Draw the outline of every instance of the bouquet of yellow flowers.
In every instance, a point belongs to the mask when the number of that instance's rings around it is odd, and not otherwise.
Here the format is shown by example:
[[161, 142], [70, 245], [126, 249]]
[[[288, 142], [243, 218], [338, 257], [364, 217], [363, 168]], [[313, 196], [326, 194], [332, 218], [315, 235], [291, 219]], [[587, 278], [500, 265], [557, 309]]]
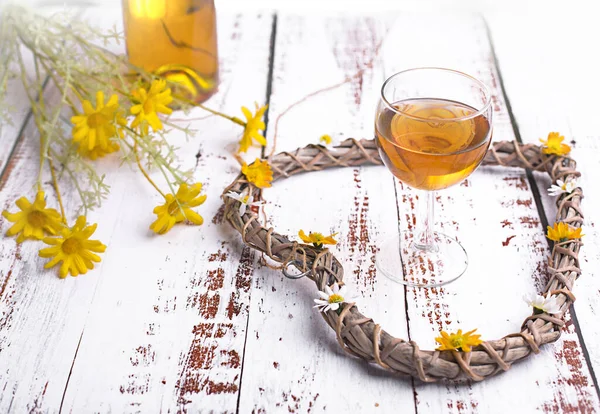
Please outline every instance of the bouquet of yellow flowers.
[[[243, 127], [238, 151], [245, 152], [253, 143], [266, 144], [265, 138], [258, 132], [266, 127], [261, 118], [267, 108], [257, 106], [254, 114], [245, 107], [241, 107], [246, 120], [231, 116], [173, 95], [171, 82], [130, 64], [125, 56], [115, 54], [103, 48], [110, 42], [122, 42], [122, 35], [115, 30], [106, 33], [87, 24], [69, 19], [67, 12], [44, 18], [16, 5], [3, 8], [0, 19], [0, 117], [7, 122], [10, 118], [6, 92], [9, 79], [19, 78], [27, 94], [33, 118], [39, 132], [40, 150], [36, 192], [31, 198], [24, 196], [16, 200], [17, 211], [2, 211], [3, 218], [13, 223], [5, 234], [16, 237], [17, 244], [29, 239], [40, 240], [50, 247], [39, 250], [39, 256], [52, 259], [44, 267], [60, 266], [59, 275], [62, 279], [70, 273], [73, 277], [92, 269], [106, 248], [100, 241], [90, 240], [97, 225], [88, 225], [86, 217], [88, 211], [98, 207], [109, 192], [109, 187], [95, 167], [95, 160], [117, 153], [126, 161], [134, 163], [148, 182], [164, 198], [164, 203], [154, 208], [156, 218], [149, 228], [158, 234], [165, 234], [176, 224], [186, 220], [197, 225], [203, 224], [203, 219], [194, 209], [205, 201], [201, 183], [192, 182], [192, 173], [180, 168], [175, 149], [165, 137], [171, 129], [179, 129], [189, 138], [195, 132], [169, 119], [173, 106], [185, 111], [196, 105], [214, 115], [224, 118]], [[73, 216], [77, 217], [74, 224], [70, 226], [62, 200], [59, 181], [62, 175], [71, 180], [80, 200], [80, 206]], [[59, 210], [47, 206], [44, 189], [44, 172], [49, 171]], [[160, 170], [169, 188], [163, 190], [149, 177], [148, 169]], [[27, 72], [26, 59], [33, 60], [33, 75]]]

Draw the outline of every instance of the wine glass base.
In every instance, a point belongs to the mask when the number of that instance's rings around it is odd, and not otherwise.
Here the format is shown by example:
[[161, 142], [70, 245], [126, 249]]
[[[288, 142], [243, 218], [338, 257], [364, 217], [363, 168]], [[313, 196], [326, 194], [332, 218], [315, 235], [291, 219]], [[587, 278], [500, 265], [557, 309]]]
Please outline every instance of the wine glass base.
[[409, 240], [403, 241], [400, 247], [400, 239], [403, 235], [391, 237], [383, 242], [376, 257], [376, 265], [378, 270], [393, 281], [411, 287], [435, 287], [445, 285], [456, 280], [464, 274], [468, 265], [468, 257], [466, 251], [459, 242], [437, 231], [434, 235], [435, 249], [421, 249]]

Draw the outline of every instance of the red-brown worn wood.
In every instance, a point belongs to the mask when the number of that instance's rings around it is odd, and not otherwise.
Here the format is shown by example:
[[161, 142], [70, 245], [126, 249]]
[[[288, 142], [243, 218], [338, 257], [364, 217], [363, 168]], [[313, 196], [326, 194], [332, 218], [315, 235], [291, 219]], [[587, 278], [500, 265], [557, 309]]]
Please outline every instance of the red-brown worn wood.
[[[374, 262], [378, 240], [395, 230], [395, 217], [386, 208], [390, 194], [395, 191], [402, 230], [412, 231], [416, 194], [399, 182], [394, 189], [389, 186], [390, 174], [382, 168], [365, 168], [352, 171], [336, 171], [291, 178], [264, 192], [271, 206], [267, 213], [278, 232], [293, 235], [300, 229], [340, 233], [335, 255], [345, 263], [346, 282], [358, 291], [360, 308], [393, 334], [417, 341], [422, 347], [432, 349], [439, 330], [478, 329], [487, 339], [518, 331], [520, 321], [531, 312], [522, 299], [524, 293], [539, 291], [544, 285], [546, 258], [549, 252], [531, 188], [522, 171], [482, 169], [460, 185], [439, 193], [437, 200], [438, 220], [443, 231], [462, 240], [470, 255], [470, 271], [458, 282], [438, 289], [407, 289], [405, 314], [397, 312], [406, 291], [377, 274]], [[374, 111], [382, 79], [404, 68], [423, 66], [453, 67], [481, 78], [494, 90], [495, 140], [511, 140], [515, 137], [497, 77], [495, 64], [483, 21], [478, 16], [428, 15], [346, 18], [279, 16], [277, 36], [271, 119], [281, 117], [277, 128], [269, 128], [271, 144], [277, 134], [277, 152], [316, 142], [321, 134], [341, 131], [344, 136], [357, 136], [357, 130], [371, 137]], [[570, 328], [565, 331], [562, 340], [531, 360], [515, 366], [504, 378], [470, 386], [416, 384], [399, 380], [392, 391], [387, 382], [379, 383], [379, 393], [370, 389], [371, 381], [359, 376], [344, 387], [331, 386], [329, 371], [345, 379], [354, 374], [357, 362], [322, 352], [337, 345], [315, 314], [312, 324], [297, 317], [317, 294], [311, 284], [292, 284], [271, 270], [257, 274], [261, 295], [254, 293], [246, 352], [254, 358], [245, 359], [240, 405], [241, 410], [266, 410], [273, 405], [300, 412], [313, 407], [310, 390], [301, 379], [291, 381], [289, 372], [304, 372], [322, 391], [313, 405], [320, 409], [334, 405], [343, 410], [380, 408], [391, 413], [399, 406], [421, 412], [507, 411], [516, 405], [526, 412], [544, 408], [550, 399], [587, 397], [583, 404], [593, 411], [599, 405], [579, 340]], [[544, 387], [569, 372], [578, 363], [580, 376], [589, 381], [586, 387], [567, 381]], [[574, 360], [558, 360], [553, 356], [566, 346], [575, 348]], [[298, 187], [298, 179], [314, 190], [310, 195], [289, 190]], [[300, 337], [308, 336], [313, 342], [316, 332], [320, 339], [314, 347]], [[506, 291], [498, 292], [498, 280], [505, 280]], [[416, 32], [420, 35], [413, 42], [400, 42], [396, 39], [410, 39]], [[353, 76], [372, 61], [376, 63], [358, 76]], [[316, 87], [298, 90], [299, 81]], [[383, 39], [380, 58], [372, 59]], [[340, 81], [351, 78], [350, 82], [336, 88]], [[265, 326], [281, 326], [275, 333]], [[301, 216], [291, 214], [298, 207]], [[324, 346], [322, 335], [330, 337]], [[275, 282], [275, 293], [268, 289]], [[455, 39], [462, 39], [458, 48]]]
[[[560, 14], [548, 13], [537, 19], [528, 19], [528, 15], [518, 15], [511, 19], [512, 30], [507, 27], [508, 15], [489, 15], [488, 20], [504, 83], [514, 116], [514, 122], [524, 142], [536, 142], [550, 131], [558, 131], [564, 134], [567, 143], [572, 146], [572, 154], [582, 174], [580, 182], [585, 191], [583, 205], [585, 216], [583, 246], [580, 256], [582, 275], [577, 282], [575, 312], [566, 327], [571, 337], [553, 351], [555, 360], [568, 366], [550, 385], [569, 383], [576, 389], [575, 396], [560, 391], [542, 405], [543, 412], [592, 412], [597, 409], [593, 403], [598, 393], [597, 376], [600, 371], [600, 355], [597, 305], [600, 300], [600, 286], [597, 275], [600, 263], [597, 213], [600, 205], [598, 187], [595, 183], [600, 163], [597, 158], [599, 124], [595, 115], [593, 102], [600, 91], [600, 83], [594, 74], [598, 67], [599, 54], [587, 46], [588, 41], [599, 34], [591, 14], [575, 19], [574, 11], [564, 10]], [[556, 212], [555, 200], [547, 194], [548, 181], [536, 175], [536, 183], [541, 196], [547, 217], [550, 221]], [[596, 375], [596, 380], [585, 374], [590, 364]], [[578, 346], [577, 337], [584, 340], [585, 348]], [[559, 29], [552, 29], [558, 24], [565, 25]], [[510, 53], [513, 59], [505, 58]]]
[[[600, 406], [586, 352], [571, 320], [560, 341], [503, 375], [476, 385], [425, 385], [392, 376], [345, 355], [311, 304], [316, 292], [309, 281], [293, 282], [257, 263], [257, 256], [242, 246], [236, 234], [223, 225], [219, 192], [236, 176], [239, 167], [231, 157], [240, 129], [213, 117], [190, 122], [199, 132], [196, 140], [186, 143], [174, 132], [171, 139], [180, 145], [183, 164], [196, 168], [195, 178], [204, 183], [209, 199], [199, 210], [207, 222], [200, 228], [179, 226], [165, 236], [156, 237], [147, 230], [153, 206], [161, 200], [136, 172], [117, 168], [117, 160], [98, 163], [112, 185], [111, 200], [88, 218], [99, 223], [97, 236], [109, 246], [98, 269], [82, 277], [59, 281], [37, 256], [37, 246], [2, 238], [0, 250], [0, 410], [134, 412], [178, 411], [197, 412], [452, 412], [597, 412]], [[287, 180], [264, 192], [268, 216], [279, 231], [294, 235], [300, 229], [339, 233], [335, 255], [344, 261], [346, 277], [363, 309], [396, 336], [417, 340], [422, 347], [433, 348], [438, 329], [478, 328], [485, 337], [495, 338], [514, 331], [530, 311], [520, 296], [541, 289], [548, 250], [530, 181], [519, 171], [481, 169], [460, 185], [439, 194], [437, 218], [444, 231], [459, 238], [470, 252], [470, 272], [461, 280], [444, 288], [427, 290], [404, 289], [379, 275], [373, 262], [380, 239], [395, 232], [398, 217], [405, 231], [413, 224], [415, 193], [393, 179], [385, 168], [370, 167], [311, 174]], [[240, 106], [264, 101], [270, 82], [269, 153], [277, 136], [277, 151], [316, 143], [321, 135], [372, 137], [374, 111], [382, 81], [397, 70], [431, 64], [459, 69], [481, 78], [494, 89], [495, 140], [516, 138], [482, 19], [473, 15], [394, 14], [342, 17], [279, 14], [274, 34], [271, 14], [220, 15], [219, 30], [223, 85], [209, 104], [236, 115]], [[523, 140], [531, 143], [552, 129], [571, 130], [575, 144], [574, 154], [584, 175], [586, 223], [582, 264], [584, 275], [576, 286], [578, 317], [592, 367], [599, 368], [595, 306], [600, 300], [594, 273], [598, 263], [596, 221], [598, 196], [593, 179], [600, 168], [595, 155], [597, 128], [590, 97], [600, 93], [598, 81], [592, 81], [596, 52], [570, 47], [588, 34], [585, 25], [553, 32], [544, 20], [491, 14], [489, 18], [507, 89]], [[33, 187], [38, 149], [30, 123], [1, 178], [0, 207], [4, 208]], [[15, 129], [4, 129], [0, 142], [0, 168], [6, 165], [6, 150], [16, 142]], [[120, 20], [119, 9], [91, 12], [102, 25]], [[566, 57], [549, 72], [557, 43]], [[567, 61], [584, 71], [573, 86]], [[526, 27], [545, 33], [525, 43]], [[309, 194], [295, 191], [300, 181], [315, 189]], [[269, 79], [269, 53], [273, 53], [273, 77]], [[555, 109], [555, 90], [565, 109]], [[569, 19], [554, 20], [552, 27], [564, 26]], [[544, 198], [548, 218], [553, 216], [551, 204]], [[260, 153], [256, 149], [244, 157], [251, 161]], [[68, 208], [73, 205], [74, 195], [66, 195]], [[4, 234], [9, 224], [1, 220], [0, 231]], [[548, 183], [537, 181], [542, 193]], [[189, 117], [202, 117], [196, 110]]]
[[[0, 247], [0, 410], [55, 412], [61, 407], [66, 412], [113, 412], [198, 411], [217, 408], [231, 412], [236, 411], [247, 320], [251, 278], [254, 271], [255, 256], [247, 250], [244, 255], [237, 239], [222, 226], [219, 211], [221, 190], [240, 168], [227, 151], [234, 149], [242, 129], [215, 117], [188, 122], [199, 133], [187, 143], [175, 130], [168, 137], [178, 147], [185, 168], [195, 167], [195, 179], [203, 183], [209, 199], [197, 210], [206, 220], [202, 227], [177, 226], [165, 237], [153, 235], [147, 227], [155, 218], [151, 211], [161, 200], [140, 174], [127, 167], [117, 169], [119, 162], [116, 158], [97, 162], [98, 167], [107, 174], [107, 182], [112, 186], [110, 198], [100, 209], [89, 215], [88, 220], [100, 223], [96, 234], [108, 247], [98, 268], [82, 277], [59, 280], [54, 271], [43, 271], [44, 260], [37, 258], [38, 242], [16, 246], [14, 239], [3, 238]], [[241, 105], [250, 106], [265, 99], [272, 16], [268, 14], [224, 15], [218, 17], [222, 81], [219, 93], [208, 104], [239, 117]], [[4, 174], [0, 205], [8, 208], [18, 196], [32, 194], [39, 151], [34, 126], [30, 123], [11, 163], [15, 167]], [[88, 12], [96, 24], [108, 27], [121, 21], [120, 9], [95, 9]], [[176, 112], [172, 118], [197, 119], [207, 114], [195, 109], [188, 117]], [[72, 211], [76, 193], [68, 190], [65, 195], [66, 207]], [[1, 218], [0, 230], [3, 235], [10, 225]], [[49, 203], [56, 206], [52, 191], [48, 189]]]

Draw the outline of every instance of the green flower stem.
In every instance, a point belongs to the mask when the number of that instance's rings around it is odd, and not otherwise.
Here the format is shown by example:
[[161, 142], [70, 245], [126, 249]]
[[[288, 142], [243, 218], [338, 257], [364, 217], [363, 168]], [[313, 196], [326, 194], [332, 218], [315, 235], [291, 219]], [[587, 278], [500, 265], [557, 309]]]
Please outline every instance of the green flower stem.
[[[236, 117], [231, 116], [210, 108], [201, 104], [199, 104], [184, 98], [177, 97], [176, 100], [180, 101], [191, 106], [198, 107], [214, 115], [219, 116], [244, 127], [246, 126], [246, 122]], [[105, 82], [99, 79], [95, 75], [76, 69], [81, 75], [89, 77], [97, 82], [106, 84]], [[127, 98], [131, 100], [132, 98], [131, 93], [127, 92], [120, 88], [113, 87], [116, 92]]]
[[136, 141], [132, 149], [133, 152], [135, 156], [136, 162], [141, 172], [147, 180], [159, 193], [163, 198], [166, 198], [165, 194], [164, 194], [156, 184], [150, 177], [145, 170], [141, 164], [137, 149], [137, 141]]
[[[53, 81], [55, 85], [59, 90], [65, 98], [66, 101], [74, 115], [80, 114], [75, 104], [66, 92], [66, 87], [67, 86], [63, 87], [55, 75], [53, 70], [49, 67], [42, 61], [41, 64]], [[83, 99], [77, 90], [76, 91], [75, 85], [71, 84], [71, 89], [76, 95], [81, 101]]]
[[[19, 66], [21, 70], [21, 81], [26, 92], [26, 94], [30, 103], [31, 109], [34, 116], [34, 121], [39, 130], [41, 131], [39, 120], [39, 114], [37, 111], [37, 106], [36, 102], [30, 93], [28, 81], [27, 82], [25, 67], [20, 49], [17, 46], [17, 59]], [[42, 134], [40, 134], [41, 141], [40, 144], [40, 159], [37, 179], [36, 185], [39, 192], [42, 188], [42, 174], [43, 170], [44, 150], [44, 145]]]
[[[72, 111], [75, 115], [79, 113], [75, 104], [66, 92], [66, 90], [60, 83], [52, 71], [49, 71], [50, 76], [54, 84], [65, 97], [66, 102], [69, 106]], [[46, 69], [47, 70], [49, 69], [44, 65], [43, 65]]]
[[[167, 180], [172, 191], [174, 191], [170, 184], [170, 181], [162, 168], [166, 168], [179, 183], [184, 181], [173, 168], [171, 168], [164, 158], [156, 153], [145, 147], [146, 152], [152, 157], [159, 167]], [[104, 83], [103, 81], [94, 76], [84, 72], [77, 70], [81, 74], [92, 78], [99, 83]], [[53, 75], [53, 81], [62, 92], [65, 93], [66, 89], [62, 88], [56, 78]], [[78, 96], [82, 101], [83, 99], [74, 87], [72, 89]], [[128, 97], [130, 96], [122, 90], [116, 90], [120, 93]], [[72, 108], [75, 113], [77, 113], [74, 104], [69, 99]], [[138, 157], [137, 151], [133, 150], [133, 147], [130, 147], [134, 153], [137, 161]], [[136, 134], [136, 132], [127, 127], [130, 133]], [[164, 196], [164, 195], [155, 184], [153, 184], [158, 191]], [[135, 143], [143, 142], [143, 139], [138, 139]], [[44, 63], [44, 67], [50, 72], [49, 68]], [[141, 169], [142, 173], [148, 178], [143, 169]], [[178, 126], [172, 125], [182, 130], [184, 129]], [[70, 173], [71, 178], [75, 177]], [[62, 72], [60, 75], [63, 76]]]
[[[136, 160], [139, 168], [142, 173], [146, 179], [160, 194], [166, 200], [166, 195], [164, 194], [150, 177], [144, 169], [137, 154], [137, 149], [138, 141], [134, 139], [135, 142], [133, 146], [125, 141], [125, 143], [135, 154]], [[177, 194], [171, 183], [162, 166], [159, 164], [159, 169], [163, 175], [169, 187], [172, 195]], [[183, 208], [178, 199], [175, 197], [176, 202], [183, 215], [185, 215]], [[173, 173], [170, 169], [169, 172]]]
[[169, 122], [168, 119], [166, 119], [162, 121], [163, 124], [183, 132], [189, 132], [188, 127], [183, 127], [176, 124], [172, 122]]
[[36, 105], [34, 105], [35, 101], [31, 95], [28, 86], [28, 82], [26, 76], [26, 71], [22, 55], [19, 48], [17, 46], [17, 59], [20, 69], [20, 77], [28, 98], [32, 107], [32, 112], [36, 113]]
[[55, 192], [59, 205], [63, 222], [67, 225], [67, 221], [64, 207], [61, 195], [59, 188], [58, 182], [56, 177], [55, 170], [53, 163], [52, 158], [48, 156], [48, 161], [53, 184]]
[[[88, 216], [87, 215], [88, 209], [86, 201], [85, 193], [80, 186], [79, 183], [72, 170], [65, 165], [63, 170], [66, 171], [74, 185], [82, 202], [82, 204], [84, 211], [84, 215]], [[58, 159], [59, 157], [57, 152], [50, 148], [48, 155], [54, 157]]]
[[[233, 117], [218, 111], [210, 108], [201, 104], [196, 103], [187, 99], [178, 97], [175, 99], [191, 106], [198, 107], [214, 115], [224, 118], [244, 127], [245, 127], [247, 123], [236, 117]], [[114, 88], [116, 92], [131, 100], [132, 98], [131, 94], [119, 88]], [[100, 83], [103, 82], [95, 76], [78, 70], [82, 75], [87, 76]]]
[[[168, 177], [165, 171], [165, 169], [161, 168], [159, 168], [159, 169], [163, 175], [171, 192], [171, 194], [175, 195], [176, 193], [176, 191]], [[177, 203], [182, 211], [183, 213], [183, 209], [178, 200], [176, 198]], [[182, 181], [179, 178], [179, 183], [180, 185]]]
[[[105, 34], [90, 27], [72, 26], [58, 19], [41, 17], [19, 6], [6, 7], [0, 22], [2, 37], [10, 40], [11, 46], [6, 54], [1, 53], [4, 67], [0, 69], [0, 81], [7, 79], [11, 72], [20, 77], [28, 96], [35, 124], [40, 132], [40, 155], [38, 177], [38, 189], [42, 186], [44, 162], [48, 157], [53, 182], [57, 196], [63, 202], [57, 185], [65, 173], [72, 182], [82, 202], [81, 207], [85, 212], [100, 204], [108, 190], [103, 176], [99, 176], [94, 165], [79, 154], [71, 136], [71, 125], [69, 117], [61, 113], [61, 109], [68, 108], [75, 113], [79, 113], [80, 101], [93, 100], [95, 91], [99, 90], [120, 95], [123, 110], [136, 102], [133, 91], [142, 83], [149, 83], [155, 76], [127, 62], [126, 57], [117, 55], [94, 43], [123, 38], [115, 32]], [[145, 137], [129, 127], [116, 126], [128, 136], [125, 140], [119, 140], [124, 159], [131, 162], [137, 162], [147, 169], [151, 166], [159, 169], [167, 182], [171, 192], [176, 195], [176, 186], [188, 180], [188, 171], [182, 171], [176, 163], [175, 149], [166, 138], [164, 129]], [[245, 128], [247, 123], [241, 119], [180, 97], [173, 98], [184, 107], [198, 107], [213, 115], [226, 119]], [[47, 82], [52, 82], [62, 96], [61, 103], [48, 102], [43, 94]], [[35, 73], [30, 79], [27, 75], [23, 49], [27, 49], [32, 54]], [[193, 131], [167, 119], [163, 121], [166, 127], [181, 130], [188, 139]], [[123, 69], [134, 72], [135, 78], [130, 78]], [[11, 70], [13, 61], [18, 70]], [[66, 215], [61, 204], [62, 216]]]
[[[29, 92], [29, 84], [25, 75], [25, 68], [22, 55], [19, 49], [17, 53], [18, 60], [21, 70], [21, 79], [33, 112], [34, 114], [34, 121], [40, 132], [40, 162], [37, 180], [37, 184], [38, 190], [41, 190], [41, 185], [43, 169], [43, 160], [50, 151], [50, 137], [44, 137], [41, 121], [47, 120], [46, 119], [44, 112], [38, 112], [37, 104]], [[55, 174], [55, 170], [50, 157], [48, 156], [54, 187], [61, 210], [61, 214], [64, 222], [66, 219], [63, 205]], [[71, 171], [67, 169], [79, 193], [83, 203], [85, 204], [85, 198], [74, 176]], [[51, 123], [55, 127], [60, 115], [60, 110], [58, 110], [55, 118]], [[40, 88], [40, 95], [41, 97], [44, 91]], [[62, 91], [64, 97], [66, 91]], [[87, 213], [87, 206], [86, 208], [86, 215]]]
[[[37, 181], [37, 187], [38, 191], [42, 190], [41, 180], [42, 176], [43, 166], [44, 161], [47, 150], [45, 143], [44, 135], [40, 133], [40, 142], [39, 165]], [[43, 82], [40, 75], [39, 64], [37, 56], [34, 55], [34, 63], [38, 88], [39, 102], [43, 112], [45, 110], [43, 92]], [[25, 89], [28, 85], [24, 85]]]
[[230, 120], [230, 121], [235, 123], [244, 127], [246, 126], [246, 122], [245, 122], [240, 119], [236, 117], [233, 117], [212, 109], [201, 104], [193, 103], [195, 102], [182, 98], [176, 98], [179, 100], [187, 104], [198, 107], [214, 115]]
[[165, 145], [168, 150], [167, 157], [167, 158], [174, 157], [175, 157], [175, 154], [172, 148], [162, 132], [161, 130], [161, 133], [159, 133], [157, 134]]
[[[203, 105], [181, 97], [176, 97], [177, 100], [194, 107], [198, 107], [214, 115], [221, 117], [244, 127], [246, 126], [246, 122], [237, 117], [228, 115]], [[114, 66], [114, 62], [110, 61], [103, 53], [99, 53], [98, 49], [100, 49], [97, 45], [92, 45], [84, 39], [80, 37], [68, 32], [64, 34], [70, 35], [82, 45], [86, 45], [86, 50], [93, 53], [106, 63]], [[97, 82], [104, 84], [106, 83], [94, 75], [76, 68], [73, 69], [80, 73], [80, 74], [91, 78]], [[37, 54], [34, 47], [24, 40], [20, 32], [17, 32], [20, 39], [32, 53]], [[131, 99], [131, 93], [129, 93], [120, 88], [114, 88], [117, 92], [126, 97]], [[47, 56], [46, 59], [52, 60], [56, 58], [53, 54], [46, 50], [44, 50]], [[139, 68], [134, 68], [141, 74], [144, 72]], [[54, 24], [54, 28], [60, 28], [60, 25]], [[107, 51], [107, 53], [112, 54], [112, 53]], [[81, 96], [77, 96], [81, 99]]]
[[[39, 59], [40, 63], [46, 69], [48, 73], [52, 75], [55, 71], [63, 78], [67, 75], [57, 67], [51, 68], [50, 65], [45, 64], [44, 61], [48, 61], [53, 64], [58, 58], [52, 55], [46, 51], [46, 56], [37, 52], [36, 49], [25, 40], [23, 38], [19, 32], [17, 32], [17, 35], [21, 41], [28, 49], [31, 52], [35, 59]], [[83, 100], [83, 97], [77, 89], [76, 85], [72, 85], [72, 90], [80, 100]], [[89, 94], [82, 85], [81, 87], [84, 91], [87, 96]], [[86, 73], [78, 70], [77, 71], [84, 74]], [[105, 84], [107, 83], [97, 80], [99, 82]], [[59, 85], [58, 84], [55, 80], [55, 84]]]
[[[136, 144], [140, 146], [146, 153], [150, 155], [155, 163], [160, 169], [164, 168], [168, 170], [176, 181], [180, 183], [184, 181], [174, 169], [170, 167], [168, 163], [161, 154], [154, 151], [149, 148], [141, 135], [136, 131], [128, 126], [123, 128], [126, 129]], [[171, 182], [166, 175], [163, 170], [163, 173], [169, 184]], [[127, 143], [132, 149], [134, 147]]]

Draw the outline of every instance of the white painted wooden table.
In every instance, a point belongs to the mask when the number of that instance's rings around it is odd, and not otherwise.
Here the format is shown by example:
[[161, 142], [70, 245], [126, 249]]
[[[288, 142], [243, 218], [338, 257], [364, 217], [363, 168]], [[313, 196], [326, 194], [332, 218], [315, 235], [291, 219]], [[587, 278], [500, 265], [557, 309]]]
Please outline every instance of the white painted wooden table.
[[[242, 246], [239, 236], [223, 222], [219, 195], [240, 169], [229, 154], [239, 136], [235, 126], [214, 118], [191, 123], [201, 132], [189, 143], [173, 132], [184, 164], [195, 167], [195, 178], [204, 183], [209, 199], [199, 210], [207, 221], [201, 228], [180, 226], [160, 238], [149, 233], [153, 205], [161, 201], [138, 174], [128, 168], [116, 169], [117, 160], [100, 162], [112, 187], [110, 199], [88, 218], [100, 224], [96, 235], [109, 246], [98, 269], [84, 276], [59, 280], [53, 271], [43, 271], [36, 247], [2, 236], [0, 247], [0, 412], [203, 412], [280, 413], [295, 412], [467, 413], [598, 412], [600, 401], [595, 373], [600, 373], [600, 326], [597, 307], [600, 303], [600, 243], [595, 225], [600, 219], [600, 169], [596, 99], [600, 94], [598, 48], [585, 46], [600, 33], [593, 14], [564, 11], [549, 15], [504, 13], [471, 14], [391, 13], [342, 17], [264, 12], [218, 15], [222, 85], [208, 104], [233, 114], [254, 101], [270, 103], [266, 135], [271, 144], [277, 128], [277, 151], [315, 143], [324, 132], [339, 137], [372, 137], [374, 112], [381, 82], [396, 71], [415, 66], [445, 66], [468, 72], [484, 80], [494, 91], [494, 139], [533, 142], [555, 129], [567, 136], [584, 178], [586, 224], [581, 266], [584, 272], [575, 289], [578, 300], [559, 341], [502, 375], [471, 385], [427, 384], [393, 376], [345, 355], [311, 304], [316, 292], [311, 281], [288, 281], [280, 273], [259, 265], [257, 255]], [[520, 297], [525, 293], [539, 291], [544, 284], [548, 248], [544, 233], [556, 210], [544, 190], [550, 185], [545, 177], [527, 177], [520, 171], [481, 168], [461, 185], [438, 194], [439, 226], [465, 243], [471, 261], [467, 275], [447, 287], [428, 290], [405, 289], [378, 275], [373, 261], [378, 241], [394, 231], [397, 216], [405, 229], [413, 220], [413, 191], [394, 180], [384, 167], [367, 167], [294, 177], [264, 192], [272, 224], [282, 233], [295, 234], [299, 228], [340, 232], [336, 254], [345, 263], [346, 281], [358, 291], [360, 307], [394, 335], [413, 340], [431, 350], [438, 330], [477, 329], [488, 339], [516, 332], [529, 310]], [[38, 142], [22, 89], [15, 83], [9, 85], [17, 112], [12, 127], [4, 127], [0, 141], [0, 208], [6, 208], [35, 183]], [[307, 99], [276, 121], [288, 107], [313, 91], [335, 85], [373, 61], [372, 67], [349, 83]], [[121, 24], [119, 8], [87, 10], [100, 25]], [[306, 195], [295, 190], [302, 183], [315, 189]], [[10, 225], [1, 219], [2, 235]]]

